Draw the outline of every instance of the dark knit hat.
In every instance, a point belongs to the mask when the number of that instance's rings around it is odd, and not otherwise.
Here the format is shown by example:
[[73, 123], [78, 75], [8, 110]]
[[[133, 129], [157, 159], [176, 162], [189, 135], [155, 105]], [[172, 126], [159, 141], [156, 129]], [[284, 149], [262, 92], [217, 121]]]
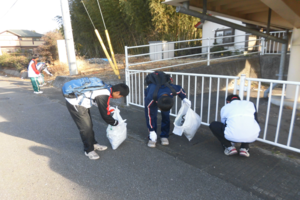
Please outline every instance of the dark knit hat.
[[237, 95], [232, 94], [230, 95], [226, 98], [227, 99], [225, 100], [230, 102], [234, 100], [240, 100], [240, 97]]

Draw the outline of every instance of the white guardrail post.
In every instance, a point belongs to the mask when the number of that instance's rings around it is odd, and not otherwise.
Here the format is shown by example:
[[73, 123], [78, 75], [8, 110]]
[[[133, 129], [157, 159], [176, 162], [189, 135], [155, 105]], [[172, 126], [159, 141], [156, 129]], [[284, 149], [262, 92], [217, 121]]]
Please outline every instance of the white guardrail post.
[[244, 92], [244, 88], [246, 75], [244, 74], [242, 74], [240, 78], [239, 94], [240, 99], [243, 100]]
[[261, 51], [260, 55], [264, 55], [265, 47], [265, 38], [262, 38], [261, 41]]
[[207, 52], [207, 66], [210, 66], [210, 38], [208, 38]]
[[[126, 45], [125, 48], [125, 80], [126, 84], [129, 88], [130, 90], [130, 80], [128, 68], [128, 49]], [[129, 106], [130, 96], [131, 95], [127, 95], [126, 100], [126, 105]]]

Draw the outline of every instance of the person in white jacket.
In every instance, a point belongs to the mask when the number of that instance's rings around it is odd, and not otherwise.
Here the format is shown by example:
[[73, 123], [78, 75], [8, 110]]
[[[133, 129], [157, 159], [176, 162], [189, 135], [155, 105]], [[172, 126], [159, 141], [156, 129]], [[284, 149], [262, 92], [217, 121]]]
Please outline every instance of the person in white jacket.
[[29, 62], [28, 69], [28, 76], [31, 80], [31, 81], [33, 88], [35, 94], [39, 94], [43, 93], [40, 89], [38, 79], [39, 75], [40, 77], [40, 73], [37, 69], [37, 62], [39, 58], [38, 56], [33, 56], [32, 60]]
[[260, 128], [257, 117], [257, 113], [255, 105], [249, 101], [241, 101], [238, 95], [229, 95], [226, 100], [227, 104], [221, 109], [221, 122], [214, 121], [210, 124], [210, 128], [213, 133], [221, 143], [224, 149], [224, 155], [233, 155], [238, 153], [234, 143], [241, 143], [239, 154], [241, 156], [250, 157], [249, 148], [249, 144], [255, 141], [259, 137]]

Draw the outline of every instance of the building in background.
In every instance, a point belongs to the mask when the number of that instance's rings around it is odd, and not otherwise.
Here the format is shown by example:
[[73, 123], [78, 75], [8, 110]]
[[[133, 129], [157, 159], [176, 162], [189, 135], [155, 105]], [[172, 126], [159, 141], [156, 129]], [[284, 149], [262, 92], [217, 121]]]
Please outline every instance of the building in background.
[[[216, 45], [220, 45], [224, 44], [223, 48], [228, 49], [232, 51], [244, 51], [245, 45], [245, 36], [245, 32], [221, 25], [213, 22], [207, 21], [206, 20], [203, 24], [202, 29], [202, 38], [204, 39], [202, 43], [202, 46], [208, 46], [208, 40], [205, 39], [207, 38], [211, 38], [209, 42], [210, 42], [210, 49], [214, 44]], [[246, 26], [246, 25], [241, 22], [242, 21], [234, 20], [222, 17], [217, 17], [226, 20], [239, 25]], [[202, 50], [203, 52], [207, 52], [207, 48], [203, 48]], [[224, 36], [231, 36], [233, 37], [221, 38]]]
[[0, 32], [0, 48], [2, 52], [2, 54], [5, 53], [12, 54], [10, 53], [18, 54], [16, 53], [25, 54], [35, 54], [38, 46], [43, 44], [45, 42], [41, 39], [43, 35], [32, 31], [26, 30], [5, 30], [7, 31]]

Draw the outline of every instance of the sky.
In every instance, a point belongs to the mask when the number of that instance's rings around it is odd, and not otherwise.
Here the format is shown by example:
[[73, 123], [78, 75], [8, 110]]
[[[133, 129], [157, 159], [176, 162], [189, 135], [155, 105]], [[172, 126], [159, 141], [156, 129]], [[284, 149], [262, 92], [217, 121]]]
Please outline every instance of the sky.
[[47, 32], [52, 31], [58, 28], [58, 23], [53, 19], [57, 16], [61, 16], [61, 11], [60, 0], [0, 0], [0, 32], [11, 29], [33, 30], [39, 33], [43, 34]]

